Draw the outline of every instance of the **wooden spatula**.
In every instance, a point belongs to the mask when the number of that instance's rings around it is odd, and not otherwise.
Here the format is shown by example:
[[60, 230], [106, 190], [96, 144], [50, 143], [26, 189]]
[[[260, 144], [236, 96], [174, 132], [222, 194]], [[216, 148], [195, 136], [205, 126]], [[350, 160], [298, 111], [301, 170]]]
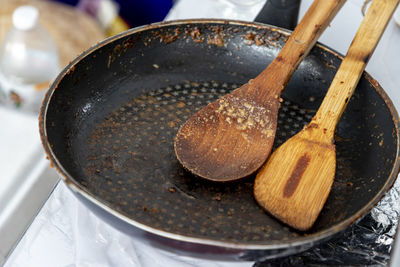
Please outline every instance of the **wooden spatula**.
[[334, 140], [334, 132], [337, 124], [381, 36], [399, 1], [400, 0], [374, 0], [369, 8], [355, 37], [318, 111], [312, 120], [304, 129], [280, 146], [271, 156], [267, 162], [257, 174], [254, 187], [254, 194], [257, 201], [263, 208], [280, 220], [289, 225], [300, 230], [306, 230], [310, 228], [317, 218], [329, 194], [335, 176], [336, 160]]
[[313, 46], [321, 34], [346, 0], [315, 0], [278, 55], [270, 65], [258, 76], [231, 93], [208, 105], [193, 115], [181, 127], [176, 136], [174, 145], [176, 154], [178, 159], [186, 169], [199, 176], [213, 181], [226, 181], [238, 179], [252, 174], [261, 167], [270, 153], [273, 143], [276, 129], [280, 95], [296, 68]]

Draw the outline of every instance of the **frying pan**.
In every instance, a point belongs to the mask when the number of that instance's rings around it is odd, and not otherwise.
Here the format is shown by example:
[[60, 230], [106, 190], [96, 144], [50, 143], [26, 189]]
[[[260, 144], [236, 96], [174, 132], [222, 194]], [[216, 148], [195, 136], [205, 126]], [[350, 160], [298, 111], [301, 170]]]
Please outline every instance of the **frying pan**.
[[[176, 159], [173, 147], [173, 140], [178, 128], [193, 112], [244, 83], [262, 71], [275, 57], [290, 34], [288, 30], [264, 24], [221, 20], [187, 20], [154, 24], [133, 29], [105, 40], [82, 54], [63, 70], [48, 91], [43, 103], [39, 120], [41, 138], [48, 157], [72, 192], [97, 215], [115, 227], [147, 243], [180, 253], [209, 258], [253, 260], [282, 256], [302, 251], [342, 231], [365, 215], [392, 186], [399, 171], [399, 119], [393, 104], [379, 84], [365, 72], [338, 125], [335, 139], [337, 151], [337, 169], [332, 191], [315, 225], [307, 232], [299, 232], [284, 225], [263, 211], [256, 203], [252, 195], [253, 177], [232, 183], [221, 184], [203, 181], [186, 172]], [[300, 130], [312, 117], [319, 105], [341, 61], [341, 55], [318, 43], [300, 65], [282, 95], [283, 101], [280, 109], [275, 147]]]

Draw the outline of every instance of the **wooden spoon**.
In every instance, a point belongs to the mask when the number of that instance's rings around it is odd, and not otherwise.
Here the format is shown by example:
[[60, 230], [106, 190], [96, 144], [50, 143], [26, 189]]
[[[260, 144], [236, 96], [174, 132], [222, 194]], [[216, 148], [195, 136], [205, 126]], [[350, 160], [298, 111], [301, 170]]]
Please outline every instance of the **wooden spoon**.
[[277, 123], [280, 95], [296, 68], [313, 46], [316, 41], [344, 3], [346, 0], [315, 0], [278, 55], [262, 73], [252, 80], [230, 93], [211, 103], [193, 115], [181, 126], [175, 138], [175, 152], [178, 159], [185, 168], [198, 176], [215, 181], [226, 181], [233, 180], [248, 176], [260, 168], [270, 154], [274, 139]]
[[371, 5], [334, 79], [318, 111], [312, 120], [304, 129], [280, 146], [277, 150], [273, 152], [270, 158], [257, 175], [254, 187], [254, 194], [257, 201], [261, 206], [277, 218], [287, 224], [300, 230], [307, 230], [312, 226], [319, 214], [329, 194], [334, 179], [336, 164], [336, 160], [334, 140], [334, 132], [337, 124], [381, 36], [399, 1], [400, 0], [374, 0]]

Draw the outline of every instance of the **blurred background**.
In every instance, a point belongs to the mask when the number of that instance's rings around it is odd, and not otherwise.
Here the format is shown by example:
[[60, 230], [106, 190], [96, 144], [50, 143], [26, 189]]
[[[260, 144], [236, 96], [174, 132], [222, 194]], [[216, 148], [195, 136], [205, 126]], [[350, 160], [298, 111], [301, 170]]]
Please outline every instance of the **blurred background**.
[[81, 10], [96, 18], [109, 34], [112, 34], [124, 29], [163, 20], [173, 5], [173, 0], [149, 0], [143, 1], [121, 0], [52, 0], [54, 1], [70, 5], [76, 7]]
[[42, 0], [0, 0], [0, 45], [5, 35], [12, 28], [12, 14], [17, 7], [24, 5], [32, 5], [39, 9], [39, 21], [55, 40], [59, 49], [61, 60], [62, 67], [71, 60], [79, 53], [106, 37], [140, 25], [146, 24], [163, 20], [173, 5], [173, 0], [149, 0], [143, 1], [121, 0], [50, 0], [46, 1]]

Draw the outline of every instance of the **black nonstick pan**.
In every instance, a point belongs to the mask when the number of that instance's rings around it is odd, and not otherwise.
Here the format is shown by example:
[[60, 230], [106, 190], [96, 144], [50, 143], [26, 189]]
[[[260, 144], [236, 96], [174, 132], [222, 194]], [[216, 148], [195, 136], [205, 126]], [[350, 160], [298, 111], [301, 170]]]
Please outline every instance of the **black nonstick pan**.
[[[211, 258], [254, 260], [291, 254], [308, 248], [342, 231], [361, 218], [378, 202], [392, 185], [399, 171], [399, 119], [393, 104], [376, 81], [365, 72], [338, 126], [335, 139], [337, 151], [337, 170], [332, 190], [324, 208], [313, 228], [307, 232], [299, 232], [280, 223], [258, 206], [252, 195], [254, 177], [232, 183], [211, 183], [194, 177], [179, 164], [174, 153], [173, 140], [178, 128], [193, 112], [259, 74], [275, 57], [289, 35], [289, 31], [263, 24], [220, 20], [192, 20], [160, 23], [134, 29], [106, 40], [85, 52], [64, 69], [48, 91], [42, 106], [40, 118], [40, 129], [42, 141], [49, 158], [71, 190], [100, 217], [121, 230], [152, 244], [183, 253]], [[300, 130], [312, 117], [319, 105], [341, 61], [341, 56], [322, 45], [317, 45], [298, 67], [282, 96], [275, 147]]]

